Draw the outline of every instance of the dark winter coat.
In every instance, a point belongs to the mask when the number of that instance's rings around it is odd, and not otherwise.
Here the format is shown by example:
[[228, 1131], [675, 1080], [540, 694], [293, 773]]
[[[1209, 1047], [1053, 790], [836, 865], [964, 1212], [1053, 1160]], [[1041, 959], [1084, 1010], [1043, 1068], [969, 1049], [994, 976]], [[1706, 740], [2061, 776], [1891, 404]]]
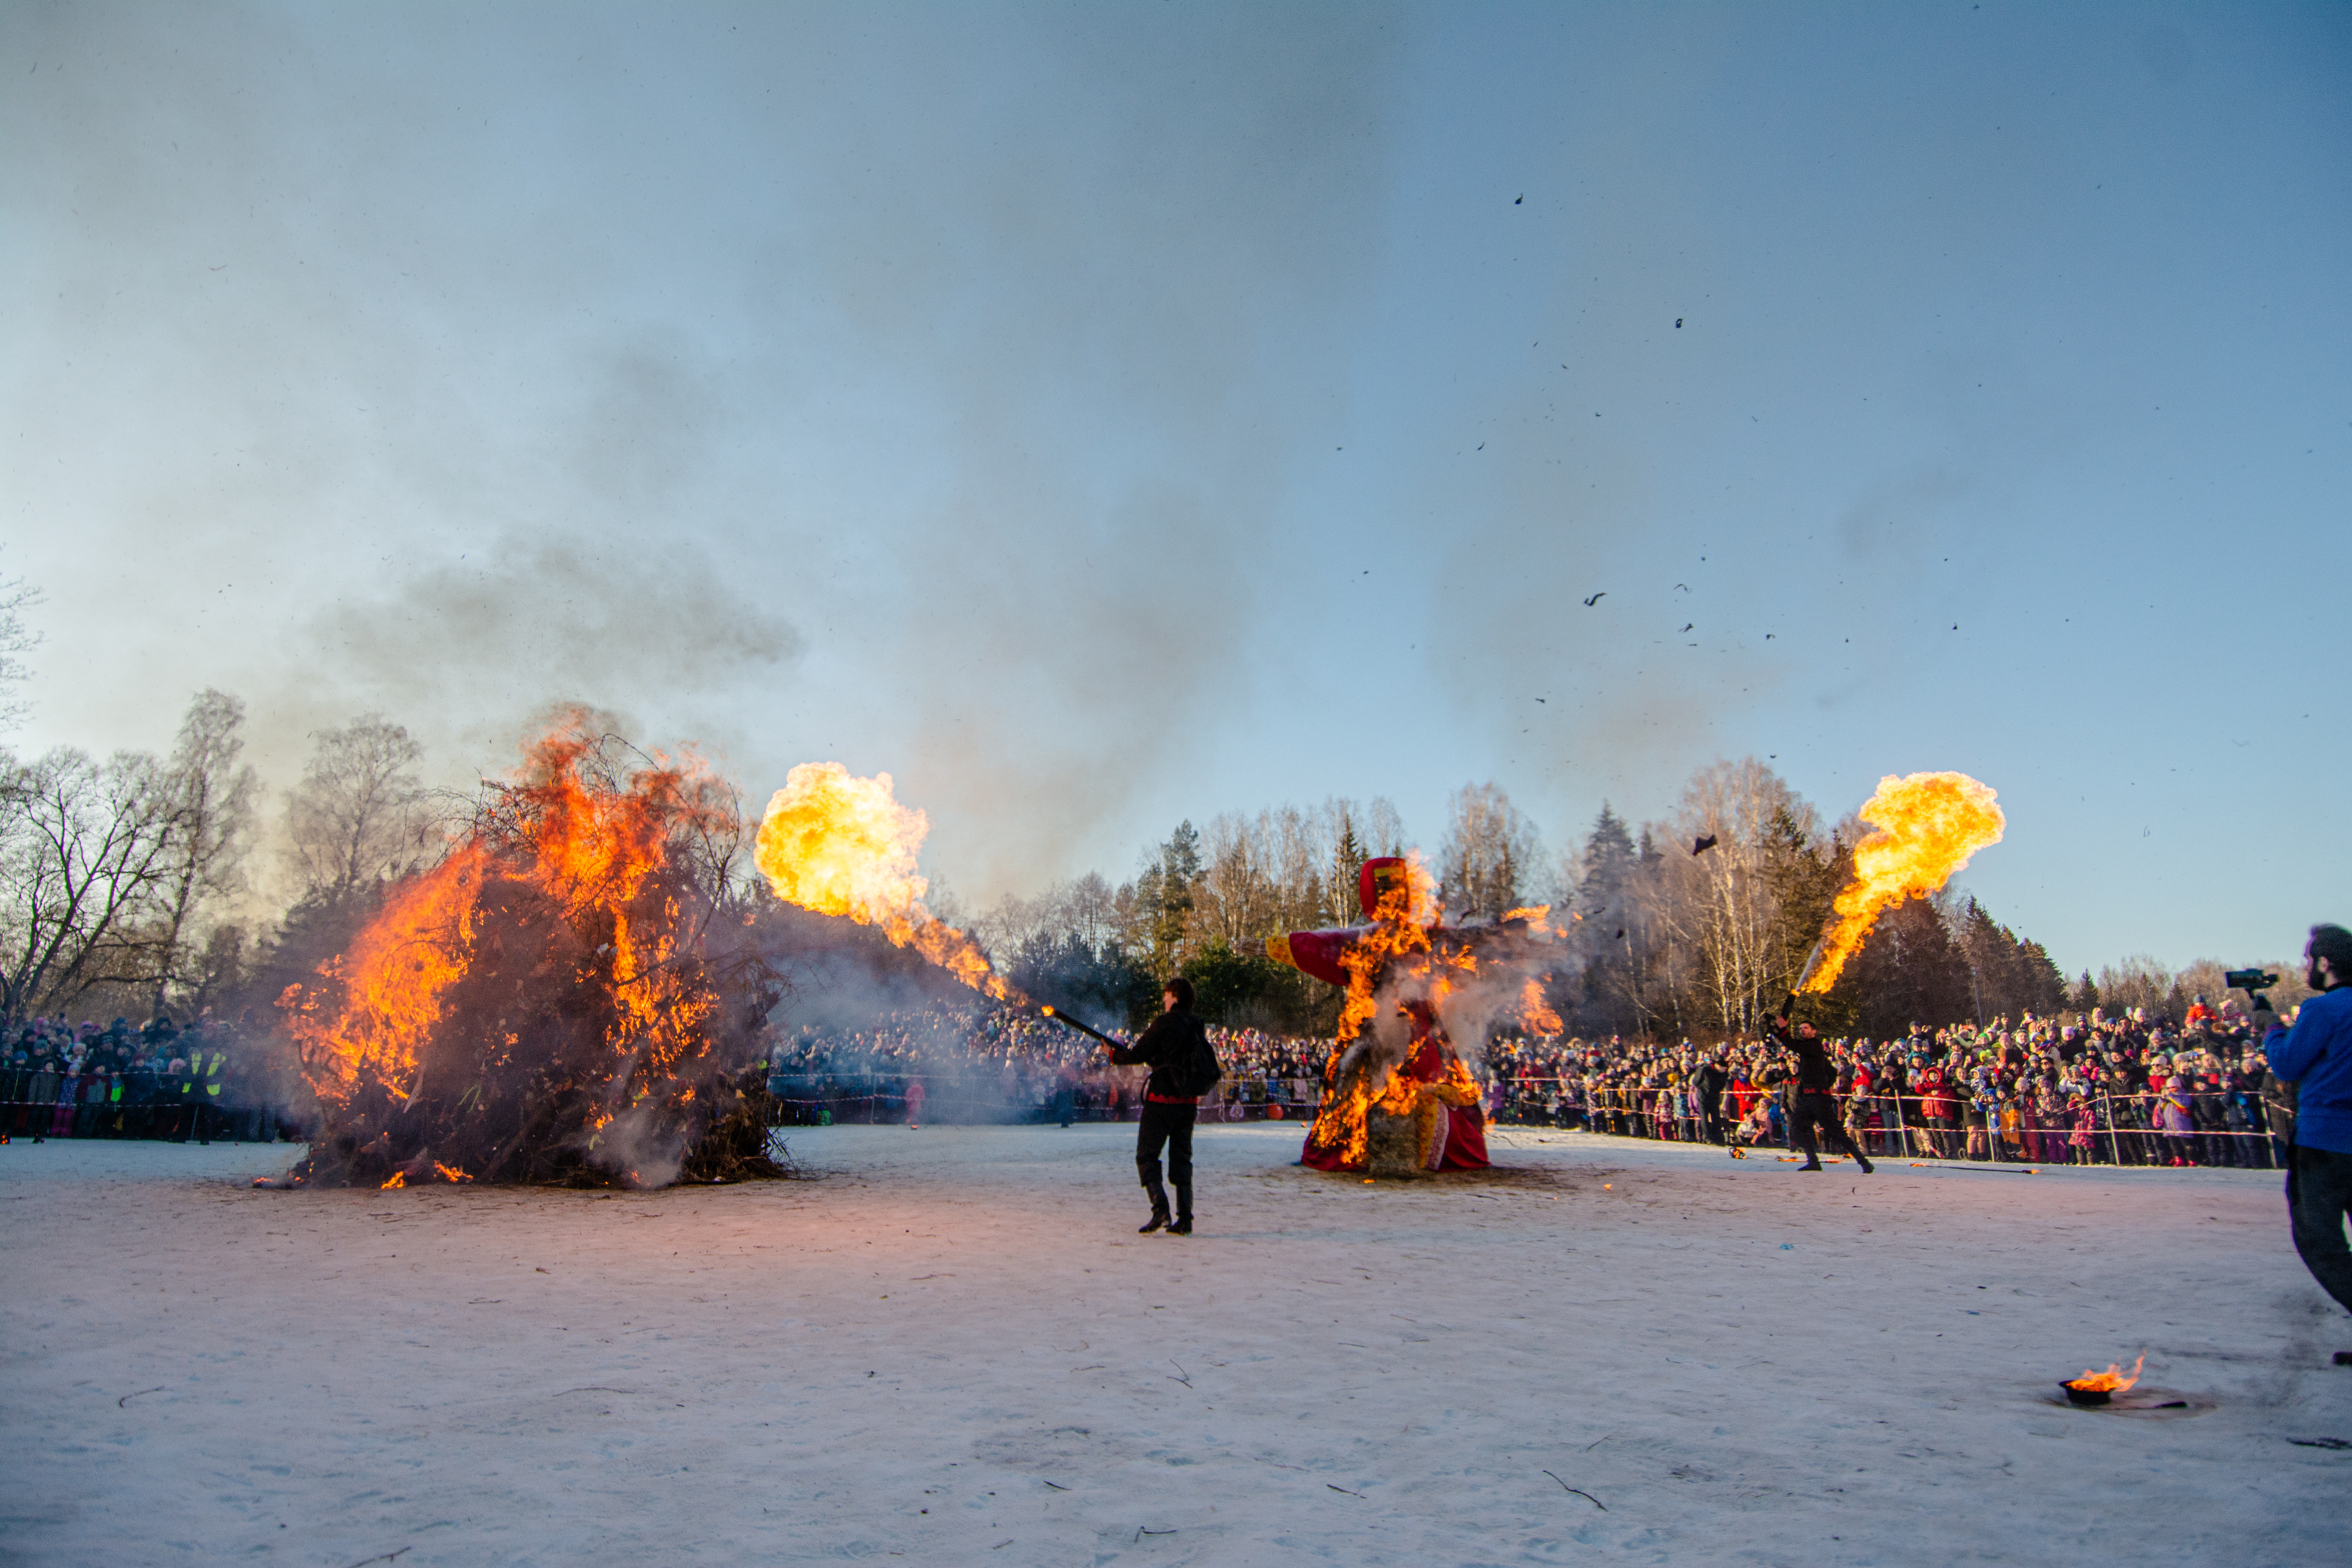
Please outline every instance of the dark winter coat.
[[1182, 1092], [1182, 1075], [1205, 1038], [1205, 1026], [1191, 1010], [1180, 1007], [1162, 1013], [1132, 1045], [1112, 1048], [1110, 1058], [1115, 1065], [1150, 1065], [1152, 1069], [1146, 1085], [1146, 1097], [1172, 1102], [1192, 1103], [1198, 1098]]

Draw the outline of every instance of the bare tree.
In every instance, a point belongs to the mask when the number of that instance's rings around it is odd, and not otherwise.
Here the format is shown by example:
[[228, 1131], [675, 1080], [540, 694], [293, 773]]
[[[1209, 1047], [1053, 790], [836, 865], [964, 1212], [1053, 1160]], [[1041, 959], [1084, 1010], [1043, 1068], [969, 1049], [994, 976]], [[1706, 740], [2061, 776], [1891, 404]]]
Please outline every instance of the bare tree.
[[0, 805], [0, 1004], [8, 1016], [71, 1005], [100, 984], [152, 982], [163, 965], [163, 914], [171, 876], [173, 837], [163, 770], [152, 755], [121, 752], [101, 765], [79, 751], [59, 749], [28, 765], [10, 768]]
[[2101, 969], [2096, 984], [2104, 1009], [2111, 1015], [2128, 1012], [2133, 1007], [2143, 1007], [2153, 1016], [2162, 1013], [2179, 978], [2171, 968], [2149, 954], [2132, 954]]
[[1238, 949], [1270, 923], [1275, 894], [1265, 859], [1263, 816], [1257, 824], [1239, 813], [1226, 812], [1211, 820], [1203, 838], [1202, 867], [1194, 905], [1195, 925], [1202, 934]]
[[413, 769], [424, 752], [404, 728], [377, 714], [365, 714], [341, 728], [318, 732], [312, 758], [289, 802], [289, 828], [306, 897], [338, 900], [359, 889], [414, 868], [427, 859], [423, 838], [429, 826], [424, 789]]
[[243, 747], [244, 705], [237, 698], [206, 688], [193, 700], [158, 782], [169, 837], [161, 897], [161, 955], [154, 984], [153, 1011], [162, 1013], [169, 987], [197, 976], [195, 928], [206, 905], [236, 894], [242, 886], [243, 861], [250, 842], [257, 784], [253, 768], [237, 764]]
[[1494, 919], [1522, 904], [1528, 878], [1538, 874], [1541, 849], [1536, 830], [1499, 785], [1491, 783], [1463, 785], [1451, 799], [1449, 829], [1441, 858], [1440, 880], [1447, 904], [1461, 917]]
[[1688, 953], [1699, 1012], [1726, 1031], [1757, 1028], [1767, 1008], [1792, 985], [1816, 931], [1792, 936], [1780, 893], [1785, 885], [1782, 858], [1818, 837], [1815, 813], [1772, 771], [1751, 757], [1701, 768], [1688, 784], [1659, 866], [1654, 910], [1662, 931]]
[[28, 705], [19, 693], [30, 672], [26, 657], [39, 644], [40, 637], [26, 625], [26, 613], [42, 602], [41, 593], [22, 578], [0, 576], [0, 733], [11, 731], [23, 721]]
[[1091, 871], [1066, 886], [1060, 909], [1065, 930], [1092, 950], [1100, 951], [1115, 935], [1119, 926], [1115, 892], [1098, 873]]
[[1013, 955], [1039, 939], [1057, 944], [1075, 941], [1095, 954], [1103, 951], [1125, 928], [1117, 893], [1098, 872], [1090, 872], [1073, 881], [1055, 883], [1029, 900], [1009, 893], [975, 923], [975, 935], [992, 953]]

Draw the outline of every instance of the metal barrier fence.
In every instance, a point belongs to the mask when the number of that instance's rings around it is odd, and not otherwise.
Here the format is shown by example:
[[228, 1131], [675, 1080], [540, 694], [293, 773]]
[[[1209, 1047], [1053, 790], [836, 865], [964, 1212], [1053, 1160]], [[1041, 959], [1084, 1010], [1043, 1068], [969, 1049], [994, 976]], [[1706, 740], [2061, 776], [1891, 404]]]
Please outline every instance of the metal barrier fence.
[[[1076, 1085], [1066, 1089], [1024, 1087], [1009, 1096], [974, 1092], [971, 1086], [950, 1079], [940, 1091], [927, 1090], [919, 1100], [919, 1120], [943, 1124], [1034, 1124], [1137, 1120], [1140, 1108], [1140, 1091], [1124, 1088], [1114, 1094], [1097, 1085]], [[768, 1079], [768, 1091], [787, 1109], [783, 1125], [894, 1124], [909, 1119], [908, 1087], [914, 1075], [773, 1075]], [[1311, 1119], [1322, 1095], [1319, 1079], [1228, 1079], [1201, 1103], [1198, 1118], [1203, 1121]]]
[[276, 1142], [282, 1132], [275, 1108], [247, 1103], [225, 1086], [218, 1096], [209, 1093], [207, 1080], [179, 1075], [136, 1072], [116, 1075], [74, 1075], [27, 1069], [0, 1069], [0, 1138], [102, 1137], [206, 1142]]
[[[2278, 1169], [2279, 1145], [2260, 1097], [2235, 1090], [2231, 1093], [2097, 1095], [2052, 1111], [2029, 1100], [1869, 1094], [1835, 1097], [1843, 1124], [1859, 1147], [1874, 1157], [1953, 1159], [1994, 1163], [2154, 1165], [2186, 1164]], [[1774, 1091], [1753, 1091], [1747, 1114], [1727, 1102], [1708, 1117], [1689, 1091], [1609, 1088], [1556, 1105], [1549, 1103], [1562, 1079], [1507, 1079], [1493, 1118], [1506, 1123], [1579, 1127], [1598, 1133], [1640, 1138], [1789, 1148], [1786, 1110]], [[1930, 1116], [1931, 1105], [1953, 1113]]]
[[[1992, 1163], [2190, 1164], [2276, 1169], [2279, 1151], [2259, 1096], [2238, 1093], [2097, 1095], [2051, 1117], [2032, 1100], [1885, 1095], [1840, 1096], [1841, 1119], [1859, 1146], [1874, 1157], [1957, 1159]], [[0, 1137], [79, 1137], [270, 1142], [296, 1135], [271, 1107], [245, 1103], [231, 1087], [211, 1097], [203, 1079], [140, 1072], [100, 1078], [9, 1068], [0, 1071]], [[1603, 1135], [1759, 1147], [1790, 1147], [1777, 1094], [1755, 1090], [1744, 1117], [1728, 1091], [1711, 1117], [1687, 1090], [1613, 1088], [1560, 1092], [1567, 1079], [1549, 1078], [1497, 1079], [1486, 1096], [1490, 1118], [1500, 1124], [1576, 1128]], [[922, 1121], [975, 1125], [1135, 1121], [1141, 1099], [1132, 1089], [1083, 1083], [991, 1094], [951, 1076], [917, 1101]], [[890, 1124], [908, 1120], [910, 1075], [787, 1075], [767, 1080], [784, 1125]], [[1311, 1121], [1322, 1096], [1319, 1079], [1228, 1078], [1199, 1108], [1203, 1121]], [[1954, 1115], [1930, 1116], [1929, 1106], [1951, 1106]]]

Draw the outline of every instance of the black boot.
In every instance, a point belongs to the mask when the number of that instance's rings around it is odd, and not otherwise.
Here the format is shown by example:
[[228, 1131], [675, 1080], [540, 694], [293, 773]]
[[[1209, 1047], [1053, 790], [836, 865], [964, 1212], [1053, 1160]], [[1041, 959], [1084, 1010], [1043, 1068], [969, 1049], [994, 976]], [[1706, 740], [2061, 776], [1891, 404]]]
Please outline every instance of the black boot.
[[1168, 1227], [1170, 1235], [1187, 1236], [1192, 1233], [1192, 1193], [1189, 1184], [1179, 1184], [1176, 1190], [1176, 1220]]
[[1171, 1215], [1167, 1195], [1163, 1187], [1156, 1182], [1148, 1184], [1146, 1190], [1151, 1201], [1151, 1214], [1146, 1223], [1139, 1227], [1139, 1234], [1150, 1234], [1160, 1230], [1169, 1224]]
[[1800, 1172], [1818, 1172], [1823, 1170], [1817, 1154], [1808, 1152], [1806, 1163], [1800, 1166]]
[[1874, 1167], [1869, 1158], [1857, 1151], [1854, 1157], [1862, 1173], [1871, 1173]]

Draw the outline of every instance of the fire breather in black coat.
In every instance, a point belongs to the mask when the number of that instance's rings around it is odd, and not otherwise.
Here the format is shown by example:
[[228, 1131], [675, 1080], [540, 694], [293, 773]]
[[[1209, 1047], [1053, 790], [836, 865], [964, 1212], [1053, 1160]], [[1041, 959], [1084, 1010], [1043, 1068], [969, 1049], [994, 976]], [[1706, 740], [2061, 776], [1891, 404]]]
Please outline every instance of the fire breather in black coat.
[[1790, 1142], [1807, 1156], [1801, 1170], [1821, 1170], [1816, 1131], [1837, 1152], [1853, 1158], [1864, 1174], [1874, 1170], [1871, 1162], [1853, 1142], [1837, 1113], [1833, 1095], [1838, 1071], [1819, 1037], [1775, 1024], [1767, 1033], [1774, 1042], [1797, 1056], [1797, 1069], [1790, 1112]]

